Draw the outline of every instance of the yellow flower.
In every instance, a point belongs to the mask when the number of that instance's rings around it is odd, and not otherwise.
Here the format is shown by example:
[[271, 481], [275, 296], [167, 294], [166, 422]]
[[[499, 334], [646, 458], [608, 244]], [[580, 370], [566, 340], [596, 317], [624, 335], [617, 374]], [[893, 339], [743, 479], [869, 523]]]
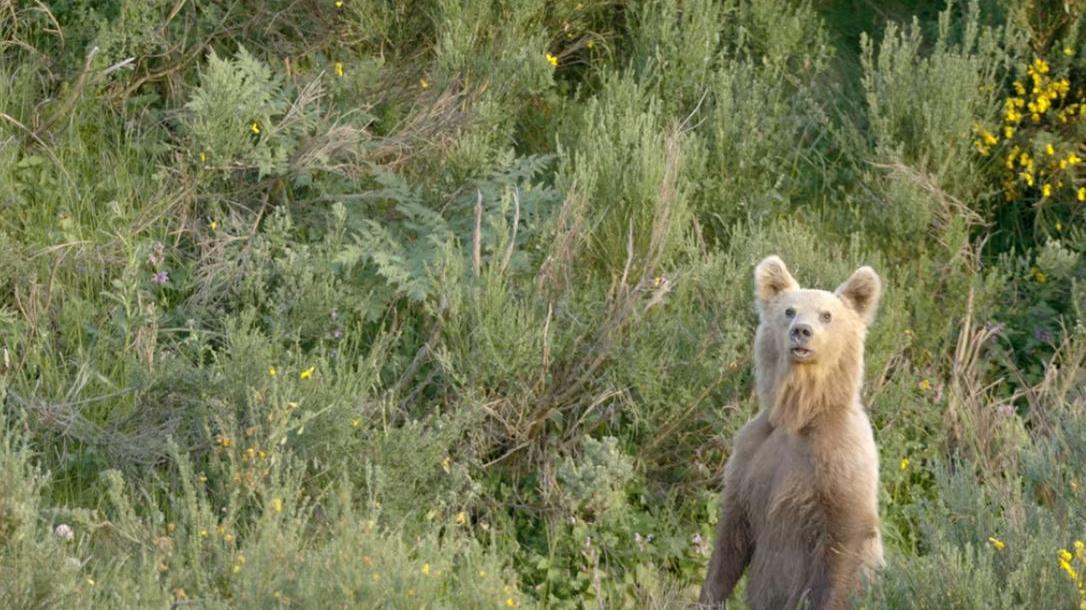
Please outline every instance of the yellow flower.
[[1022, 82], [1016, 80], [1013, 84], [1014, 89], [1017, 95], [1021, 96], [1025, 96], [1026, 92], [1025, 88]]
[[278, 513], [282, 512], [283, 502], [281, 498], [275, 497], [272, 502], [272, 507], [275, 512]]
[[429, 88], [430, 84], [428, 82], [425, 78], [420, 78], [419, 83], [420, 87], [424, 90]]
[[268, 372], [269, 376], [273, 378], [277, 376], [277, 371], [276, 367], [272, 366], [268, 368]]
[[431, 572], [431, 568], [429, 563], [424, 563], [422, 566], [421, 570], [422, 574], [429, 576]]
[[589, 50], [590, 49], [594, 48], [594, 41], [592, 40], [588, 40], [586, 44], [586, 46]]
[[464, 526], [467, 522], [467, 517], [466, 512], [460, 511], [456, 516], [456, 524], [460, 526]]
[[556, 67], [558, 64], [558, 58], [550, 53], [545, 53], [545, 57], [547, 61], [552, 67]]
[[1081, 202], [1086, 202], [1086, 187], [1081, 187], [1077, 189], [1076, 198]]
[[361, 419], [359, 418], [353, 418], [351, 422], [351, 427], [354, 428], [359, 428], [361, 423]]
[[199, 532], [199, 536], [202, 538], [207, 538], [208, 536], [208, 531], [205, 529], [201, 529]]
[[1033, 64], [1033, 68], [1037, 73], [1042, 74], [1046, 74], [1049, 70], [1049, 66], [1046, 61], [1040, 58], [1036, 58]]
[[479, 570], [479, 576], [481, 577], [485, 577], [487, 574], [486, 570]]
[[1052, 188], [1050, 184], [1044, 183], [1042, 186], [1042, 196], [1046, 198], [1051, 196]]
[[1058, 552], [1059, 558], [1063, 561], [1070, 561], [1073, 557], [1071, 553], [1066, 549], [1061, 548]]
[[910, 463], [910, 460], [906, 457], [901, 459], [900, 466], [900, 470], [903, 472], [907, 469]]
[[515, 599], [511, 597], [508, 597], [505, 601], [506, 606], [511, 608], [516, 607], [517, 603]]
[[1067, 155], [1066, 160], [1069, 165], [1075, 165], [1081, 162], [1081, 158], [1079, 158], [1073, 151]]
[[1005, 547], [1005, 543], [998, 539], [994, 537], [989, 537], [988, 540], [997, 551], [1002, 551]]
[[85, 579], [85, 580], [88, 585], [92, 587], [96, 585], [96, 581], [89, 577]]
[[1004, 138], [1009, 139], [1013, 137], [1015, 131], [1013, 127], [1009, 126], [1006, 126], [1003, 128]]
[[1033, 279], [1039, 284], [1043, 284], [1047, 282], [1047, 277], [1045, 273], [1044, 273], [1036, 267], [1033, 267], [1031, 271]]
[[1086, 551], [1086, 543], [1080, 540], [1076, 540], [1073, 545], [1077, 552], [1081, 553]]
[[300, 380], [307, 380], [311, 378], [315, 370], [315, 367], [311, 367], [300, 372], [299, 377]]
[[1065, 47], [1063, 50], [1063, 54], [1066, 56], [1072, 56], [1074, 53], [1073, 49], [1069, 47]]
[[205, 151], [201, 151], [199, 154], [199, 158], [201, 162], [206, 162], [207, 160], [207, 155]]
[[1055, 224], [1055, 230], [1058, 232], [1062, 231], [1062, 229], [1063, 227], [1061, 222], [1057, 221]]
[[261, 130], [260, 126], [256, 121], [252, 121], [250, 124], [250, 131], [254, 134], [260, 134]]
[[336, 8], [342, 8], [344, 3], [344, 1], [342, 0], [336, 0], [335, 4]]
[[451, 472], [451, 458], [447, 456], [441, 462], [442, 468], [447, 474]]
[[1078, 576], [1077, 572], [1069, 562], [1061, 559], [1059, 563], [1061, 569], [1065, 571], [1072, 580], [1077, 580]]
[[218, 222], [213, 219], [209, 221], [209, 227], [212, 231], [216, 231], [218, 226]]
[[928, 379], [924, 379], [919, 382], [918, 386], [921, 390], [926, 392], [931, 389], [931, 384]]
[[1047, 155], [1052, 156], [1056, 153], [1052, 144], [1047, 144], [1045, 148], [1045, 151]]
[[334, 66], [335, 73], [337, 77], [344, 77], [344, 68], [342, 63], [336, 62]]

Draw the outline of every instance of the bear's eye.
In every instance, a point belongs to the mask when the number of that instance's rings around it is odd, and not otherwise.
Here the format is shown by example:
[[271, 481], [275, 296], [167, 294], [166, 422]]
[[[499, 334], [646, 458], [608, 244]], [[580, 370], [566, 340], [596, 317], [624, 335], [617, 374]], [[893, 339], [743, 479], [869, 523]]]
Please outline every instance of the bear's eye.
[[794, 317], [796, 313], [794, 308], [788, 307], [785, 311], [785, 313], [786, 317], [790, 318]]
[[827, 312], [823, 312], [821, 315], [821, 319], [823, 323], [828, 323], [831, 321], [832, 317], [831, 313]]

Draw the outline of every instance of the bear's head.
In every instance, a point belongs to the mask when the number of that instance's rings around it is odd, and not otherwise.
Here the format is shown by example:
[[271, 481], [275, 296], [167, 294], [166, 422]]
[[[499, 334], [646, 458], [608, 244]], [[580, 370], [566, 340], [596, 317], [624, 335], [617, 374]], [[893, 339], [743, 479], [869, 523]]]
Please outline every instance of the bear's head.
[[761, 261], [755, 271], [755, 295], [760, 318], [757, 336], [755, 359], [760, 393], [770, 407], [781, 401], [804, 403], [789, 407], [796, 410], [794, 425], [799, 427], [812, 416], [832, 404], [857, 400], [862, 374], [863, 345], [867, 328], [873, 321], [881, 291], [881, 279], [869, 266], [860, 267], [834, 291], [801, 288], [778, 256], [770, 256]]

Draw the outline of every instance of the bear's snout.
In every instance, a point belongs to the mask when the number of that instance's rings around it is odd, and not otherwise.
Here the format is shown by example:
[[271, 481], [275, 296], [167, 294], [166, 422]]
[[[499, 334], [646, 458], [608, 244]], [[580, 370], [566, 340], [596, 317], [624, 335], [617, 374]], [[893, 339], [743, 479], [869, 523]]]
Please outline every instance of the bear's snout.
[[804, 346], [809, 342], [813, 334], [813, 329], [809, 324], [803, 323], [796, 323], [791, 328], [789, 333], [791, 342], [794, 345]]

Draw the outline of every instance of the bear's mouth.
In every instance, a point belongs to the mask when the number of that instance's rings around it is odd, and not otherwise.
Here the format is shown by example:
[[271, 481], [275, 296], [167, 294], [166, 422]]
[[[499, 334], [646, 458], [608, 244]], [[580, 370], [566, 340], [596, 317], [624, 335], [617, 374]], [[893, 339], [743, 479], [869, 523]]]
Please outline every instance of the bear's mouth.
[[801, 347], [794, 347], [790, 350], [794, 360], [799, 361], [805, 361], [810, 359], [814, 355], [814, 351], [810, 349]]

